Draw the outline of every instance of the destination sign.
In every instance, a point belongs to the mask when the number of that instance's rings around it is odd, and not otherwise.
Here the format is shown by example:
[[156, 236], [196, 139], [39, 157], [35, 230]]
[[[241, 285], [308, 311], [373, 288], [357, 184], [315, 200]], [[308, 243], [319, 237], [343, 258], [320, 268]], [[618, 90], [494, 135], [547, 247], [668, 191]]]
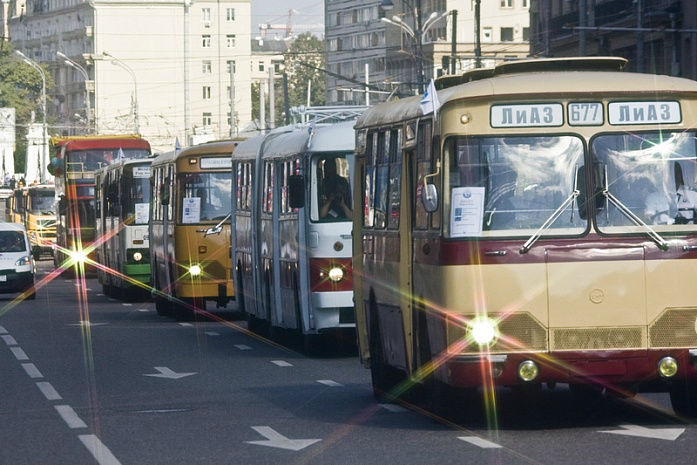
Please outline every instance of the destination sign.
[[202, 157], [200, 160], [200, 169], [209, 169], [232, 168], [232, 161], [231, 156], [227, 157]]
[[550, 103], [548, 104], [528, 104], [506, 105], [495, 105], [491, 107], [490, 123], [493, 128], [541, 127], [557, 127], [563, 125], [563, 108], [561, 103]]
[[665, 123], [678, 123], [682, 121], [680, 103], [675, 101], [656, 101], [652, 102], [610, 102], [608, 108], [608, 113], [609, 123], [613, 125], [635, 125]]
[[133, 177], [136, 178], [149, 178], [150, 176], [150, 166], [136, 166], [134, 167], [133, 168]]

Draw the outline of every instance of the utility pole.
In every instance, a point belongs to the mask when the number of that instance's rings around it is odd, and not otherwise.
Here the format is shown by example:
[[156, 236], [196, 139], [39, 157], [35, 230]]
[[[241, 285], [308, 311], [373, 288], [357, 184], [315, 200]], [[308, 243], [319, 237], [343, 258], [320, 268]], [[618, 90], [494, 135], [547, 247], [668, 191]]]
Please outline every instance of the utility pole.
[[455, 76], [456, 70], [456, 66], [457, 44], [457, 19], [458, 11], [454, 9], [451, 11], [452, 19], [452, 32], [451, 45], [450, 74]]

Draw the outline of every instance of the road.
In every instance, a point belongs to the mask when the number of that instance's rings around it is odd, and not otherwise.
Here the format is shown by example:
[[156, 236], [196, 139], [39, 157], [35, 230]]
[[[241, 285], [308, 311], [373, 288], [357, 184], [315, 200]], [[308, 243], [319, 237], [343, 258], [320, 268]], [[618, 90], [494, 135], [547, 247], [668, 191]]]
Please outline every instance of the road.
[[694, 422], [673, 417], [667, 395], [647, 395], [627, 400], [605, 399], [593, 406], [578, 406], [564, 385], [529, 397], [508, 391], [497, 392], [495, 404], [485, 412], [449, 421], [429, 415], [423, 405], [405, 406], [377, 403], [372, 395], [369, 374], [352, 355], [313, 358], [250, 335], [234, 311], [212, 311], [213, 317], [186, 322], [156, 315], [153, 302], [124, 302], [104, 296], [96, 279], [76, 280], [50, 276], [51, 261], [41, 261], [41, 285], [35, 301], [14, 301], [14, 295], [0, 296], [0, 465], [69, 464], [246, 464], [461, 464], [694, 464], [697, 456], [697, 428]]

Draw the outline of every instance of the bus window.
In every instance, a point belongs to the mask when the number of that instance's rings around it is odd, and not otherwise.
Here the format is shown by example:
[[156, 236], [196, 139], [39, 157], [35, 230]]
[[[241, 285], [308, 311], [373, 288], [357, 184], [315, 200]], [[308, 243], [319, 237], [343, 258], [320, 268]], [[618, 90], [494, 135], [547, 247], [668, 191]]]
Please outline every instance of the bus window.
[[600, 230], [609, 233], [637, 232], [637, 227], [644, 227], [638, 221], [657, 226], [691, 225], [694, 229], [697, 201], [697, 150], [695, 133], [683, 133], [650, 132], [628, 135], [617, 134], [596, 136], [592, 144], [593, 153], [606, 178], [598, 188], [607, 190], [607, 212], [598, 211], [597, 220]]
[[196, 223], [202, 221], [218, 221], [224, 219], [231, 211], [231, 199], [230, 195], [232, 184], [231, 172], [204, 172], [195, 174], [183, 174], [181, 184], [183, 192], [182, 223]]
[[316, 171], [319, 180], [318, 203], [319, 221], [350, 221], [352, 217], [351, 196], [351, 192], [349, 186], [349, 171], [348, 162], [344, 156], [335, 157], [319, 158], [317, 162], [317, 167]]
[[[575, 209], [575, 170], [583, 164], [583, 145], [580, 139], [570, 136], [551, 137], [485, 138], [469, 138], [450, 141], [446, 153], [450, 158], [446, 175], [449, 184], [443, 200], [450, 218], [446, 223], [451, 237], [518, 235], [528, 235], [546, 225], [543, 232], [550, 230], [549, 234], [581, 234], [586, 228], [587, 222], [581, 219]], [[479, 199], [473, 203], [470, 199]]]

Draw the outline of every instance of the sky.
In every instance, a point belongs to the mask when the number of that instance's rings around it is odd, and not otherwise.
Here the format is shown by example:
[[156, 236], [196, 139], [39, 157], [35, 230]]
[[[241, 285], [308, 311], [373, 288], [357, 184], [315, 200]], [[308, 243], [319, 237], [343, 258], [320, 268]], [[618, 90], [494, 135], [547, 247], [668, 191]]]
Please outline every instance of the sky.
[[[251, 0], [251, 19], [252, 35], [260, 34], [259, 24], [287, 25], [289, 11], [292, 10], [291, 19], [292, 32], [295, 36], [308, 31], [317, 35], [322, 36], [324, 20], [324, 0]], [[281, 38], [285, 30], [277, 29], [271, 29], [267, 31], [267, 35], [276, 34]]]

